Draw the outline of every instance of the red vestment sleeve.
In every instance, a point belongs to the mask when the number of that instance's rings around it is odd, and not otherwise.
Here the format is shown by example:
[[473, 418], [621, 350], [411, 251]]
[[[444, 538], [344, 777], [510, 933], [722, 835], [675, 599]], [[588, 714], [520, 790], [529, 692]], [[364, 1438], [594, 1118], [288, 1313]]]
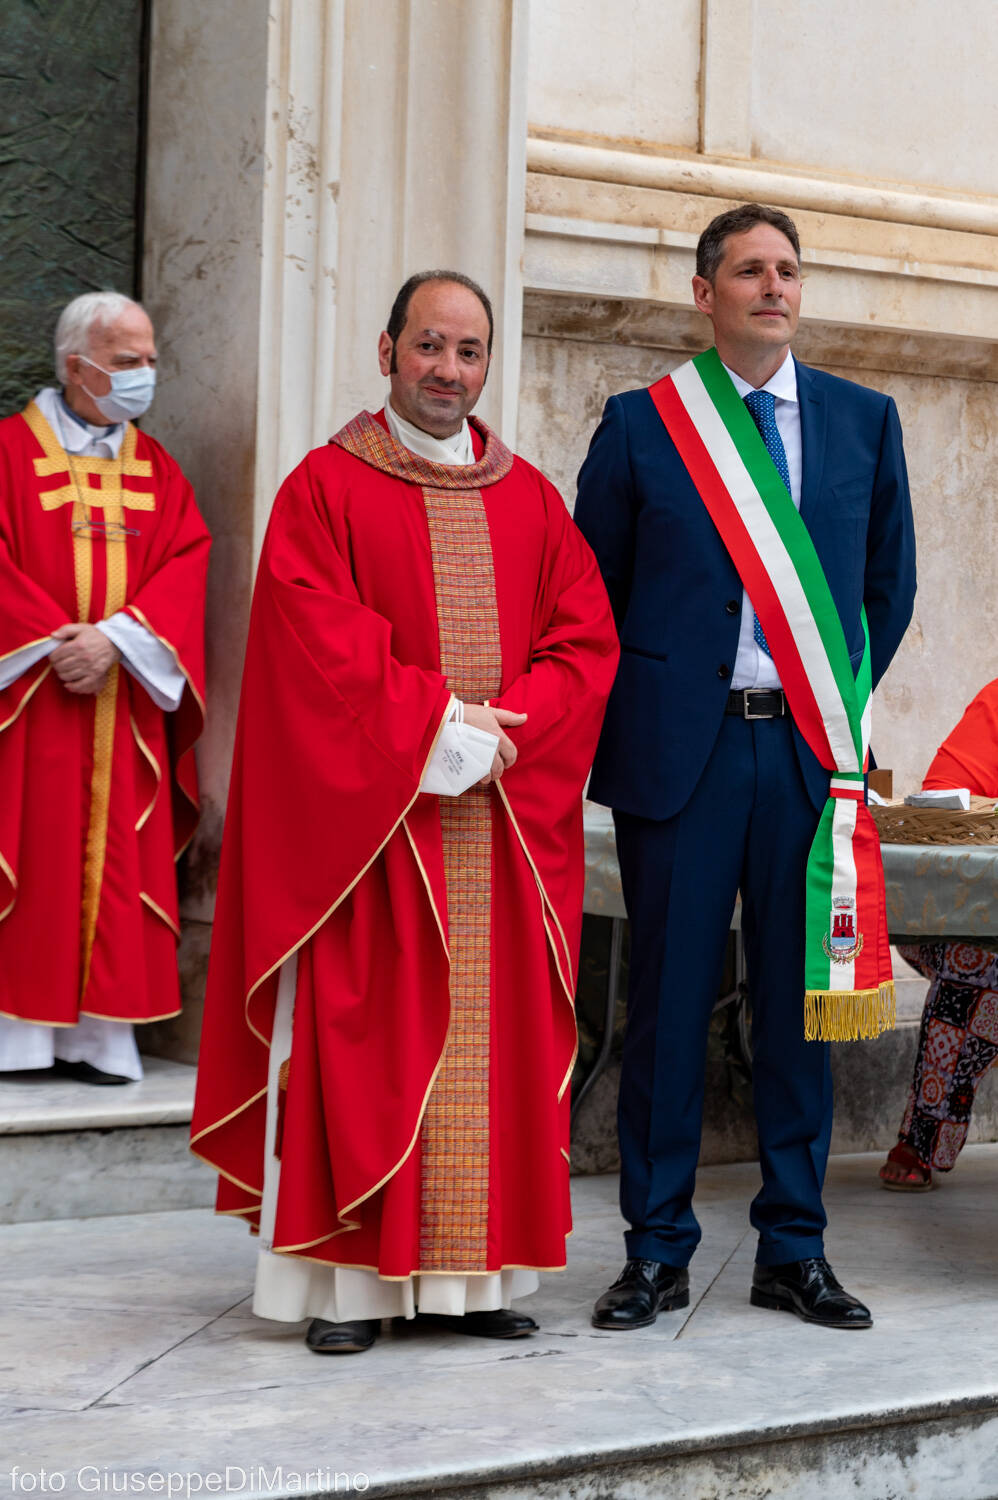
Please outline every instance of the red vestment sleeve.
[[[0, 660], [16, 651], [45, 637], [71, 620], [66, 611], [41, 584], [24, 572], [18, 564], [18, 558], [30, 557], [32, 540], [27, 533], [14, 497], [23, 494], [24, 480], [19, 463], [20, 453], [16, 443], [0, 440], [0, 628]], [[20, 422], [10, 418], [3, 426], [3, 437], [9, 439], [12, 432], [20, 436]], [[4, 723], [9, 713], [5, 695], [0, 695], [0, 724]], [[23, 693], [23, 684], [17, 682], [7, 692]]]
[[[193, 748], [203, 729], [205, 682], [204, 643], [204, 604], [210, 537], [195, 502], [193, 490], [182, 472], [156, 441], [143, 434], [143, 454], [153, 462], [155, 490], [163, 498], [136, 586], [130, 589], [125, 610], [170, 650], [188, 682], [181, 703], [169, 717], [170, 751], [174, 781], [174, 825], [177, 854], [190, 842], [198, 820], [197, 779]], [[160, 713], [144, 690], [132, 692], [133, 713], [139, 733], [144, 736], [145, 723]]]
[[[47, 638], [62, 625], [69, 623], [67, 612], [44, 588], [17, 566], [12, 555], [13, 538], [7, 533], [13, 518], [5, 514], [4, 507], [0, 506], [0, 598], [3, 602], [0, 612], [0, 661], [28, 646]], [[6, 727], [17, 714], [33, 688], [50, 667], [45, 658], [0, 692], [0, 729]]]
[[[0, 507], [0, 599], [4, 600], [0, 613], [0, 660], [50, 635], [68, 620], [65, 610], [40, 586], [18, 568], [11, 557], [10, 540], [4, 533], [4, 516]], [[51, 669], [46, 657], [35, 664], [0, 692], [0, 732], [10, 727], [26, 706], [38, 685]], [[10, 910], [16, 895], [17, 883], [14, 867], [5, 857], [0, 847], [0, 921]], [[12, 860], [19, 826], [18, 806], [22, 793], [20, 785], [7, 785], [5, 795], [11, 799], [3, 832]]]
[[564, 979], [574, 998], [584, 879], [583, 835], [580, 791], [590, 768], [619, 656], [618, 641], [607, 594], [595, 558], [554, 487], [541, 479], [548, 516], [546, 565], [535, 608], [534, 646], [528, 668], [505, 688], [493, 705], [529, 715], [525, 724], [509, 731], [519, 754], [516, 762], [499, 783], [500, 793], [557, 919], [556, 953], [560, 942], [570, 967]]
[[70, 623], [66, 611], [47, 593], [45, 589], [17, 567], [12, 558], [8, 539], [3, 534], [3, 518], [0, 512], [0, 597], [4, 601], [0, 613], [0, 660], [50, 635], [63, 624]]
[[[277, 971], [284, 960], [312, 935], [356, 884], [414, 803], [422, 776], [446, 717], [451, 695], [440, 671], [404, 663], [393, 656], [391, 623], [362, 602], [351, 570], [351, 535], [329, 455], [320, 450], [295, 469], [278, 494], [262, 552], [253, 602], [224, 840], [192, 1137], [195, 1148], [228, 1179], [257, 1195], [262, 1187], [258, 1129], [244, 1129], [238, 1117], [265, 1093]], [[251, 1206], [235, 1197], [236, 1212]]]
[[998, 798], [998, 678], [984, 687], [973, 700], [958, 723], [938, 750], [923, 781], [923, 789], [930, 790], [966, 787], [973, 794]]
[[[69, 623], [66, 611], [38, 584], [19, 569], [11, 557], [8, 543], [0, 529], [0, 599], [4, 600], [0, 614], [0, 661], [24, 648], [48, 637], [63, 624]], [[42, 676], [49, 670], [49, 663], [46, 657], [21, 675], [0, 692], [0, 730], [6, 728], [18, 714]]]

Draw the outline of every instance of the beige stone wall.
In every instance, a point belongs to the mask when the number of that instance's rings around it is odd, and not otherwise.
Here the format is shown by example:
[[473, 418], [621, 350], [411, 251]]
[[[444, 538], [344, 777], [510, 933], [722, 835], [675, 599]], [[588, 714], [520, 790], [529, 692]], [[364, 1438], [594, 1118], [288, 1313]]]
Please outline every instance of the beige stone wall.
[[933, 0], [808, 0], [788, 6], [787, 0], [752, 0], [750, 140], [751, 156], [848, 174], [937, 186], [947, 192], [994, 193], [993, 157], [988, 145], [998, 128], [998, 97], [981, 59], [994, 57], [998, 45], [998, 8], [989, 0], [969, 0], [960, 7], [960, 25], [945, 25], [945, 11]]
[[701, 0], [663, 0], [617, 8], [599, 0], [536, 0], [529, 6], [529, 63], [527, 109], [531, 127], [616, 138], [652, 145], [665, 142], [696, 149], [698, 140], [698, 78], [701, 37]]
[[998, 99], [986, 61], [998, 50], [998, 9], [991, 0], [964, 0], [957, 25], [948, 22], [938, 0], [701, 0], [638, 0], [612, 7], [603, 0], [529, 0], [528, 115], [532, 132], [746, 160], [834, 177], [934, 187], [946, 194], [995, 194], [992, 143], [998, 130]]

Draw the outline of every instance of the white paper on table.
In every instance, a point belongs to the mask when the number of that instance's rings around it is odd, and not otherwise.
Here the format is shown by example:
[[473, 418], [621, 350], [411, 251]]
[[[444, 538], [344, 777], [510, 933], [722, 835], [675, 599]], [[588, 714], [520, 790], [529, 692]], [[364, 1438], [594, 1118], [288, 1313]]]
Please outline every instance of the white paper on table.
[[970, 793], [968, 788], [958, 788], [956, 789], [943, 789], [924, 791], [904, 797], [904, 805], [919, 808], [935, 808], [945, 810], [970, 810]]

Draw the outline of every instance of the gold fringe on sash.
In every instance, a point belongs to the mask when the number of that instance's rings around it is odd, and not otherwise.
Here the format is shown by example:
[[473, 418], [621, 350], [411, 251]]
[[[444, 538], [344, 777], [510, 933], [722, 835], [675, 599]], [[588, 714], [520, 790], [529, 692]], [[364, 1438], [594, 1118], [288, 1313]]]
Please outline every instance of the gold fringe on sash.
[[854, 991], [836, 991], [810, 990], [805, 993], [805, 1040], [846, 1041], [875, 1038], [894, 1027], [896, 1018], [896, 994], [894, 980], [882, 982], [877, 988]]

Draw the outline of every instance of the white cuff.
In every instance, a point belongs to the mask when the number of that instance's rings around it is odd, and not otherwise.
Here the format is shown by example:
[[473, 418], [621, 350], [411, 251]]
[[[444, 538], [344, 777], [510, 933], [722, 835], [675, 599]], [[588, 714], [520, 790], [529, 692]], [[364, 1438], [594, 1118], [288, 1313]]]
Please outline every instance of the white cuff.
[[97, 622], [97, 626], [119, 650], [124, 666], [145, 689], [157, 707], [166, 712], [177, 710], [182, 700], [186, 679], [177, 664], [172, 652], [147, 629], [131, 616], [121, 610], [106, 620]]
[[0, 661], [0, 691], [9, 686], [39, 661], [48, 655], [61, 643], [50, 636], [43, 640], [24, 647]]

